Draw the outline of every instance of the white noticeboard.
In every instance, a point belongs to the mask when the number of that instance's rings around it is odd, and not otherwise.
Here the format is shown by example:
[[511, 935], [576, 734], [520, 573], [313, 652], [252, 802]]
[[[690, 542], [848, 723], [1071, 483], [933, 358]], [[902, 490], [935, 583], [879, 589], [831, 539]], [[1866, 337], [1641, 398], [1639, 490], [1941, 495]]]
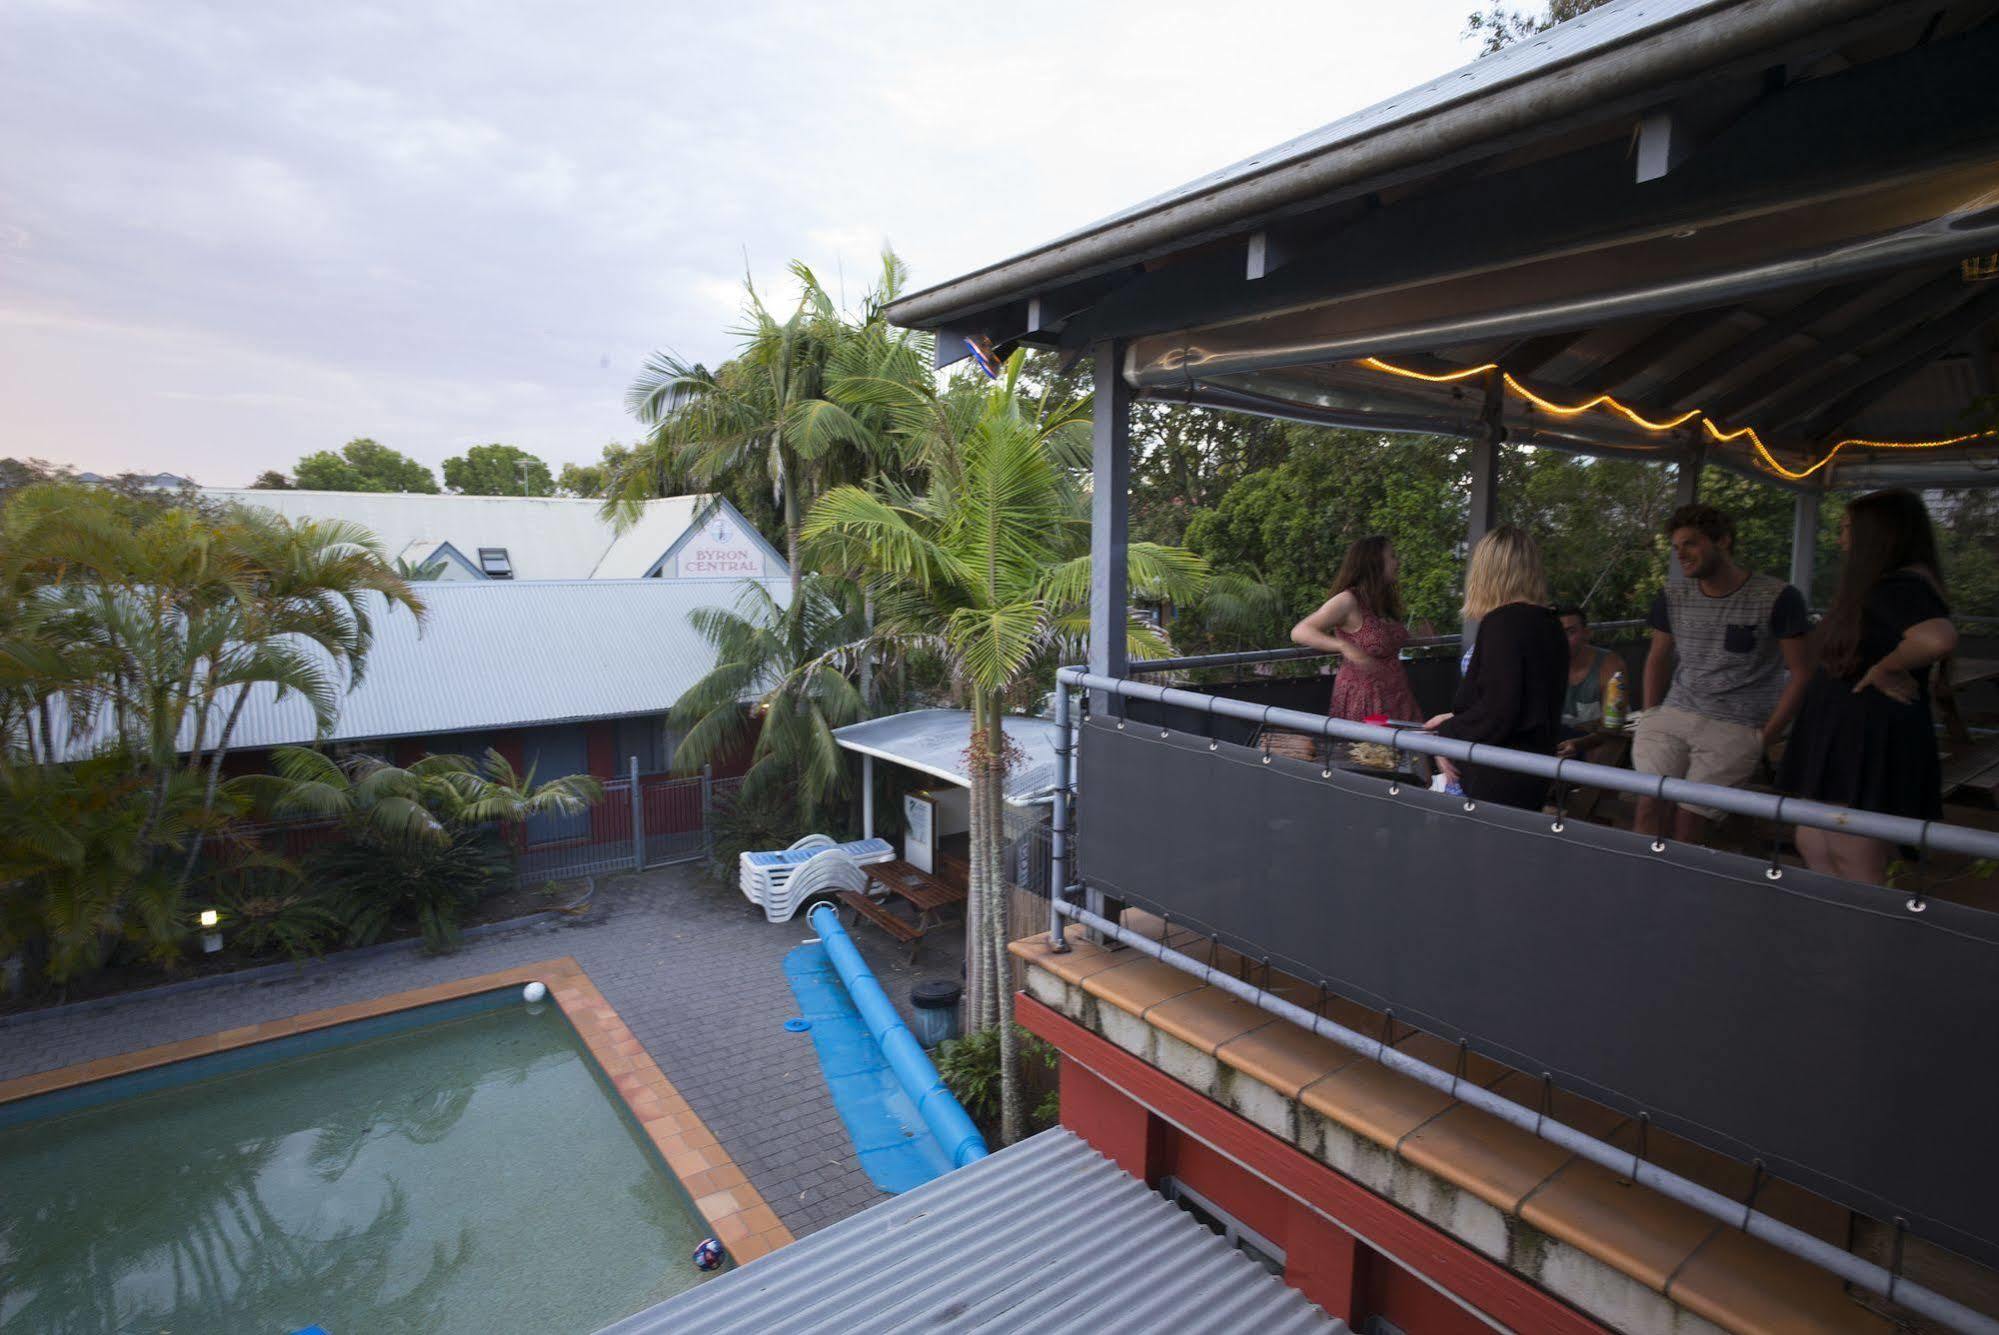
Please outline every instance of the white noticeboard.
[[759, 542], [727, 514], [717, 513], [709, 516], [676, 554], [674, 573], [678, 578], [762, 578], [766, 573], [765, 555]]
[[934, 872], [935, 827], [932, 801], [927, 795], [912, 793], [904, 796], [905, 835], [904, 840], [904, 860], [923, 872]]

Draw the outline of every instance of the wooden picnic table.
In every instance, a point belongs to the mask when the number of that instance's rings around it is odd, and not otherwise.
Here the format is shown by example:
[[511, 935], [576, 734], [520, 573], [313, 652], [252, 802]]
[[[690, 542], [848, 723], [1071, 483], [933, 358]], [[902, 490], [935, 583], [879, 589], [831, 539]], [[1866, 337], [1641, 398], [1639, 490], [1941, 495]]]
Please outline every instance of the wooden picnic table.
[[968, 898], [966, 890], [899, 859], [874, 864], [865, 868], [870, 881], [881, 886], [890, 898], [899, 899], [915, 910], [916, 918], [913, 922], [893, 912], [887, 905], [860, 891], [842, 891], [837, 899], [858, 918], [866, 918], [896, 940], [910, 946], [910, 959], [913, 964], [923, 936], [946, 923], [941, 911]]
[[1957, 657], [1952, 659], [1951, 680], [1953, 686], [1960, 688], [1992, 680], [1999, 679], [1999, 659]]

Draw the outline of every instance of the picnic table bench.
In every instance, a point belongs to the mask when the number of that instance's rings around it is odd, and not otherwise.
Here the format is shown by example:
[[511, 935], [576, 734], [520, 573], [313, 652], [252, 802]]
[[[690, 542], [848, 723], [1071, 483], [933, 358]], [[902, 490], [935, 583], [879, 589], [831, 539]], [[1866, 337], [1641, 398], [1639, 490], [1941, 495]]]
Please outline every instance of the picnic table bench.
[[1988, 737], [1981, 740], [1952, 744], [1942, 763], [1942, 793], [1947, 798], [1957, 794], [1976, 795], [1991, 803], [1999, 796], [1999, 737]]
[[914, 922], [894, 912], [888, 904], [859, 891], [842, 891], [836, 898], [858, 918], [865, 918], [897, 941], [910, 946], [910, 960], [914, 963], [923, 935], [946, 923], [941, 911], [968, 898], [966, 890], [899, 859], [876, 864], [867, 868], [870, 881], [886, 890], [888, 898], [899, 899], [916, 911]]

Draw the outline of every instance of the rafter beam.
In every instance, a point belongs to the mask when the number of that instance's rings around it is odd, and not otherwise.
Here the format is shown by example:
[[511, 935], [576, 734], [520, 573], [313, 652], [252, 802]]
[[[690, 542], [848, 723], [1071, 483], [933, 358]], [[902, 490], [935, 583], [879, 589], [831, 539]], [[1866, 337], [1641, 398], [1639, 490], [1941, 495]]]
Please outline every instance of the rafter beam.
[[1706, 335], [1735, 316], [1734, 308], [1688, 312], [1669, 320], [1620, 354], [1598, 367], [1569, 378], [1572, 385], [1611, 394], [1662, 359]]
[[1999, 286], [1982, 291], [1941, 319], [1919, 326], [1857, 365], [1851, 378], [1851, 387], [1807, 418], [1802, 411], [1771, 424], [1778, 430], [1804, 417], [1803, 435], [1813, 439], [1835, 430], [1999, 313]]
[[1495, 360], [1509, 372], [1522, 379], [1532, 379], [1541, 370], [1593, 333], [1593, 329], [1579, 329], [1523, 339], [1513, 344]]
[[1817, 396], [1814, 385], [1856, 359], [1858, 350], [1897, 329], [1930, 319], [1963, 299], [1964, 287], [1956, 266], [1880, 309], [1866, 312], [1818, 341], [1817, 346], [1776, 366], [1709, 409], [1709, 416], [1731, 423], [1752, 418], [1773, 423]]
[[1766, 322], [1753, 333], [1725, 347], [1663, 386], [1653, 398], [1659, 406], [1674, 411], [1702, 407], [1719, 386], [1748, 362], [1794, 338], [1809, 337], [1804, 331], [1876, 285], [1878, 280], [1861, 280], [1824, 289]]

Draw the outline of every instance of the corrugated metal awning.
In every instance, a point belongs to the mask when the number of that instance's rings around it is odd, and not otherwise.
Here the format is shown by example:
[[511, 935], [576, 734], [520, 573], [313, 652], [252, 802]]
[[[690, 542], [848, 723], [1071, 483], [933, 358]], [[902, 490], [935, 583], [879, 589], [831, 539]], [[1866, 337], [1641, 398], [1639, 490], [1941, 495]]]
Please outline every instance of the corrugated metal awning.
[[[600, 1335], [704, 1335], [708, 1332], [823, 1331], [1087, 1332], [1196, 1335], [1339, 1335], [1348, 1329], [1065, 1129], [1055, 1128], [894, 1198], [606, 1328]], [[1111, 1240], [1111, 1249], [1092, 1264], [1075, 1264], [1076, 1248], [1091, 1238]]]
[[[972, 716], [968, 710], [927, 709], [872, 719], [833, 730], [833, 737], [843, 748], [919, 771], [965, 788], [971, 785], [964, 758], [971, 738]], [[1003, 731], [1016, 752], [1006, 778], [1005, 800], [1018, 806], [1045, 800], [1054, 791], [1057, 730], [1052, 720], [1010, 715], [1003, 719]]]

